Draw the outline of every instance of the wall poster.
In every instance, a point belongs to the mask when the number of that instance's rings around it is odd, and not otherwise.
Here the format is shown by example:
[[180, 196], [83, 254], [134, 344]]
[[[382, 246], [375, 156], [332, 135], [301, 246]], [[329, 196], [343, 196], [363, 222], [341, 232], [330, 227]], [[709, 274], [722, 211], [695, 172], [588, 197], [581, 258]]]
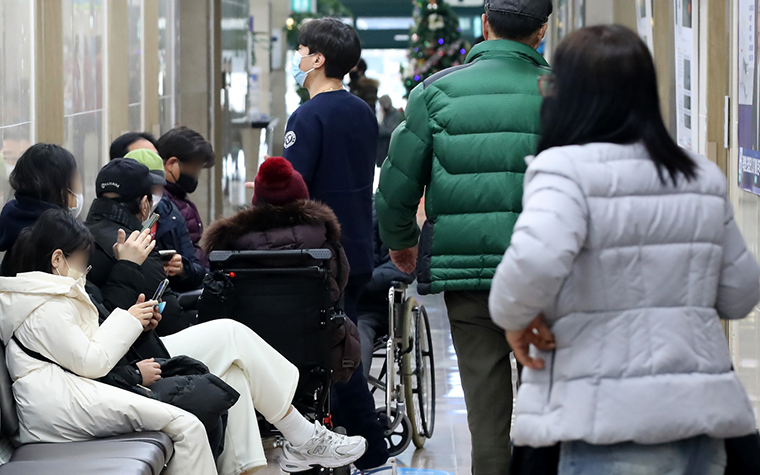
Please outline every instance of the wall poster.
[[758, 24], [757, 12], [759, 0], [739, 0], [738, 67], [738, 144], [739, 148], [738, 161], [738, 182], [740, 189], [760, 195], [760, 136], [758, 115], [760, 111], [760, 90], [758, 64], [756, 53], [758, 42], [757, 28]]
[[695, 83], [698, 71], [694, 55], [694, 34], [695, 18], [693, 6], [693, 0], [675, 0], [675, 32], [676, 88], [677, 132], [677, 140], [679, 145], [688, 150], [694, 150], [696, 120], [696, 90]]

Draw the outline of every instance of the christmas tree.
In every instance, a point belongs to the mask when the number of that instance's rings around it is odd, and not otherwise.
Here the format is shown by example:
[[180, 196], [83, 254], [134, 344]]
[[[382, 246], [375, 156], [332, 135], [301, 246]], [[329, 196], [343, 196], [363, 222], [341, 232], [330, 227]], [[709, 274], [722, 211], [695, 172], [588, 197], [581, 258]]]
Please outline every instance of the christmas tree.
[[450, 6], [441, 0], [414, 0], [414, 13], [415, 25], [411, 32], [409, 57], [410, 61], [409, 65], [402, 73], [405, 86], [408, 94], [411, 90], [428, 77], [444, 69], [463, 63], [467, 52], [467, 45], [462, 38], [459, 19]]

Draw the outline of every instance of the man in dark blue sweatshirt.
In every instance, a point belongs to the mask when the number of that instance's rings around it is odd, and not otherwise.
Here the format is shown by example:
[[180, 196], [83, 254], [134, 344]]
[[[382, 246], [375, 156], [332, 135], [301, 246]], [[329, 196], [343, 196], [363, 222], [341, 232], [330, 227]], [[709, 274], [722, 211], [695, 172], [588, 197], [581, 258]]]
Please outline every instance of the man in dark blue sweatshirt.
[[[371, 278], [374, 266], [373, 249], [372, 200], [378, 126], [374, 111], [363, 101], [344, 89], [342, 79], [358, 62], [361, 56], [360, 40], [354, 29], [338, 20], [326, 18], [311, 21], [302, 27], [299, 36], [300, 45], [291, 65], [294, 79], [309, 91], [310, 99], [291, 115], [286, 129], [284, 156], [304, 178], [312, 199], [323, 202], [334, 210], [342, 229], [342, 241], [351, 269], [349, 281], [345, 294], [345, 311], [353, 321], [357, 321], [357, 302]], [[337, 385], [333, 401], [335, 422], [345, 427], [350, 435], [362, 435], [369, 441], [369, 451], [356, 463], [357, 469], [366, 470], [384, 464], [388, 456], [382, 429], [376, 414], [373, 400], [362, 372], [358, 369], [349, 383]]]

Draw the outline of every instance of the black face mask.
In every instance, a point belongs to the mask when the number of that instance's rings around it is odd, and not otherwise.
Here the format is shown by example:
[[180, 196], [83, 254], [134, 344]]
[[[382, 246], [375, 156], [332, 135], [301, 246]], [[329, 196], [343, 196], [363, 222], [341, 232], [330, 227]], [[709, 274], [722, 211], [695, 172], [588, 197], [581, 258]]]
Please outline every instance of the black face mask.
[[198, 183], [198, 178], [188, 175], [181, 173], [176, 182], [178, 186], [180, 186], [183, 190], [189, 194], [193, 193], [197, 189]]
[[353, 82], [355, 82], [359, 80], [359, 75], [358, 71], [353, 71], [349, 73], [350, 80]]

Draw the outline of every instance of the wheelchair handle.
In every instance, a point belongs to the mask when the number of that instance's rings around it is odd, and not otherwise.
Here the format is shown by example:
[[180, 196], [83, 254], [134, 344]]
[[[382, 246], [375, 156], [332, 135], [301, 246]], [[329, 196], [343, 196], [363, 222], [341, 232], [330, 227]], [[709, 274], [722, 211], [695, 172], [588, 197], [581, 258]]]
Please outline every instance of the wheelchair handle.
[[309, 258], [314, 260], [329, 261], [332, 257], [332, 251], [329, 249], [298, 249], [294, 250], [245, 250], [241, 251], [235, 250], [226, 250], [212, 251], [209, 256], [209, 261], [215, 263], [223, 263], [233, 258], [240, 258], [255, 261], [276, 258]]

